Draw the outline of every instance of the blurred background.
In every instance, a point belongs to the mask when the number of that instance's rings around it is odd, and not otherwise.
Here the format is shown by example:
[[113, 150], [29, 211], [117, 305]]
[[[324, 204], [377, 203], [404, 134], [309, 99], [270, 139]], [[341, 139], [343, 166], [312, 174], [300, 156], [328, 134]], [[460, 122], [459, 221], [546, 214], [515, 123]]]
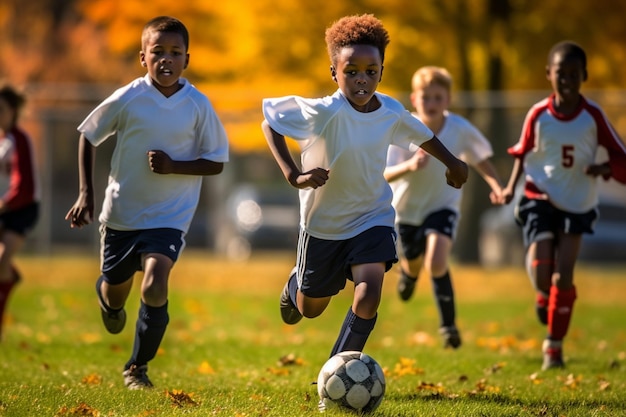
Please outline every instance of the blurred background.
[[[298, 218], [297, 191], [287, 185], [266, 147], [260, 128], [262, 98], [292, 94], [315, 97], [333, 93], [337, 86], [331, 81], [324, 39], [325, 27], [346, 14], [373, 13], [383, 21], [392, 38], [385, 59], [384, 79], [378, 89], [399, 99], [409, 108], [410, 80], [414, 70], [423, 65], [447, 66], [455, 78], [452, 109], [470, 119], [491, 140], [495, 153], [494, 161], [505, 182], [513, 162], [505, 150], [517, 141], [525, 114], [530, 106], [550, 93], [545, 74], [546, 56], [552, 44], [568, 38], [579, 43], [587, 50], [589, 78], [582, 92], [602, 106], [622, 138], [626, 138], [626, 32], [624, 21], [626, 2], [590, 2], [514, 0], [341, 0], [321, 3], [292, 0], [169, 1], [161, 0], [1, 0], [0, 5], [0, 79], [22, 88], [30, 99], [22, 123], [35, 142], [42, 187], [42, 216], [27, 248], [32, 252], [51, 253], [61, 248], [83, 248], [97, 252], [99, 235], [95, 226], [72, 231], [63, 218], [77, 196], [77, 126], [94, 107], [116, 89], [145, 73], [139, 63], [140, 33], [145, 22], [158, 15], [172, 15], [184, 21], [190, 32], [190, 65], [184, 75], [211, 99], [229, 134], [232, 156], [222, 175], [206, 179], [200, 205], [187, 238], [189, 246], [203, 247], [236, 259], [245, 259], [255, 250], [295, 248]], [[460, 262], [493, 266], [510, 264], [522, 265], [521, 231], [513, 224], [513, 205], [495, 210], [489, 206], [487, 188], [473, 171], [465, 188], [462, 218], [453, 256]], [[626, 254], [626, 188], [611, 182], [602, 184], [601, 217], [596, 235], [584, 238], [583, 261], [623, 261]], [[107, 178], [108, 164], [114, 139], [98, 148], [96, 174], [99, 207]]]

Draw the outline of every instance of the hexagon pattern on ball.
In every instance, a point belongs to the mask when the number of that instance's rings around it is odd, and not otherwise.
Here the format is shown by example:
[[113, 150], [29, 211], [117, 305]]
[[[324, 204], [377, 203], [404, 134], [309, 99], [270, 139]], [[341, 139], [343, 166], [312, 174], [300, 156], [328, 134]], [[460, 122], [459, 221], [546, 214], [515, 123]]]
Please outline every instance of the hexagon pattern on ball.
[[346, 351], [337, 354], [329, 359], [323, 366], [318, 375], [317, 387], [320, 400], [320, 410], [329, 407], [338, 407], [360, 413], [369, 413], [378, 408], [384, 396], [386, 385], [383, 371], [379, 364], [370, 356], [364, 353], [356, 351]]

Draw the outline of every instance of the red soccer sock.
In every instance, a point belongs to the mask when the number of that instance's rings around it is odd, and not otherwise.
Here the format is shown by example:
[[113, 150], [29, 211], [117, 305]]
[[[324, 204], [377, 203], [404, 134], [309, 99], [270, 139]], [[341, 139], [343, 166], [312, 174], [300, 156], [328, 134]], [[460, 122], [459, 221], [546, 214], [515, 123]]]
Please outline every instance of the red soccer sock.
[[550, 290], [550, 293], [548, 305], [548, 326], [549, 338], [552, 340], [562, 340], [567, 333], [571, 318], [574, 302], [576, 298], [576, 288], [573, 286], [567, 290], [560, 289], [553, 285]]

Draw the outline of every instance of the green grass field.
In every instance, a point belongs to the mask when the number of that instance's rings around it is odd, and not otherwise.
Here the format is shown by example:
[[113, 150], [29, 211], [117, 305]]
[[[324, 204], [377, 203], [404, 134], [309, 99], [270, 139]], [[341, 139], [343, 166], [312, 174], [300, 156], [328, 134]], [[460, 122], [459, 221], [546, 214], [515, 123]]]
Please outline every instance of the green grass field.
[[[136, 285], [127, 306], [129, 325], [120, 335], [109, 335], [102, 326], [93, 287], [100, 263], [96, 255], [21, 256], [17, 261], [25, 279], [10, 299], [3, 340], [0, 344], [0, 416], [281, 416], [290, 417], [318, 415], [315, 379], [331, 348], [351, 299], [351, 285], [333, 300], [323, 316], [291, 326], [282, 325], [278, 311], [278, 296], [295, 258], [293, 252], [260, 254], [245, 262], [226, 262], [204, 252], [187, 250], [173, 271], [170, 288], [170, 324], [158, 356], [151, 362], [149, 375], [157, 388], [147, 391], [127, 391], [120, 375], [131, 349], [139, 293]], [[540, 345], [545, 333], [534, 317], [532, 289], [522, 269], [487, 270], [455, 264], [451, 269], [457, 292], [458, 323], [465, 343], [458, 351], [442, 349], [437, 333], [437, 316], [428, 280], [420, 281], [415, 298], [406, 304], [395, 296], [396, 270], [388, 273], [378, 322], [365, 350], [385, 368], [387, 384], [385, 399], [373, 417], [444, 416], [625, 416], [626, 383], [626, 302], [626, 266], [604, 267], [579, 265], [576, 278], [579, 296], [565, 348], [566, 369], [541, 372]], [[324, 415], [351, 415], [331, 410]]]

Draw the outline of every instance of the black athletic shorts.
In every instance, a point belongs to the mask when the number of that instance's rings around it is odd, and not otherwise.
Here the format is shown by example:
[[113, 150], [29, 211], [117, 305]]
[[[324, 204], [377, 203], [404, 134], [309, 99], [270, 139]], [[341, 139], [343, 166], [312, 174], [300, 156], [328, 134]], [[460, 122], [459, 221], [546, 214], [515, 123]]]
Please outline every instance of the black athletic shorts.
[[408, 224], [399, 223], [397, 227], [400, 240], [399, 251], [406, 259], [410, 260], [415, 259], [424, 254], [426, 247], [427, 234], [437, 232], [453, 239], [454, 234], [457, 226], [457, 213], [448, 209], [444, 209], [429, 214], [421, 225], [417, 226]]
[[9, 211], [0, 214], [0, 224], [3, 229], [12, 231], [24, 236], [36, 225], [39, 215], [39, 204], [35, 202], [20, 209]]
[[308, 297], [318, 298], [332, 296], [341, 291], [346, 286], [346, 280], [352, 280], [351, 265], [385, 262], [387, 272], [397, 260], [396, 245], [396, 234], [392, 227], [377, 226], [363, 232], [352, 238], [344, 240], [326, 240], [313, 237], [304, 231], [300, 231], [296, 266], [298, 283], [301, 292]]
[[572, 213], [561, 210], [555, 207], [547, 200], [532, 199], [522, 196], [515, 209], [515, 218], [517, 223], [522, 227], [523, 231], [524, 242], [526, 246], [543, 239], [554, 239], [557, 235], [559, 231], [570, 234], [593, 234], [596, 219], [598, 218], [598, 210], [595, 208], [584, 213]]
[[185, 243], [182, 231], [176, 229], [166, 228], [126, 231], [119, 231], [101, 225], [100, 231], [101, 235], [101, 269], [104, 280], [111, 284], [121, 284], [133, 276], [135, 272], [142, 270], [142, 255], [148, 253], [156, 253], [166, 255], [175, 263], [181, 251], [184, 247]]

